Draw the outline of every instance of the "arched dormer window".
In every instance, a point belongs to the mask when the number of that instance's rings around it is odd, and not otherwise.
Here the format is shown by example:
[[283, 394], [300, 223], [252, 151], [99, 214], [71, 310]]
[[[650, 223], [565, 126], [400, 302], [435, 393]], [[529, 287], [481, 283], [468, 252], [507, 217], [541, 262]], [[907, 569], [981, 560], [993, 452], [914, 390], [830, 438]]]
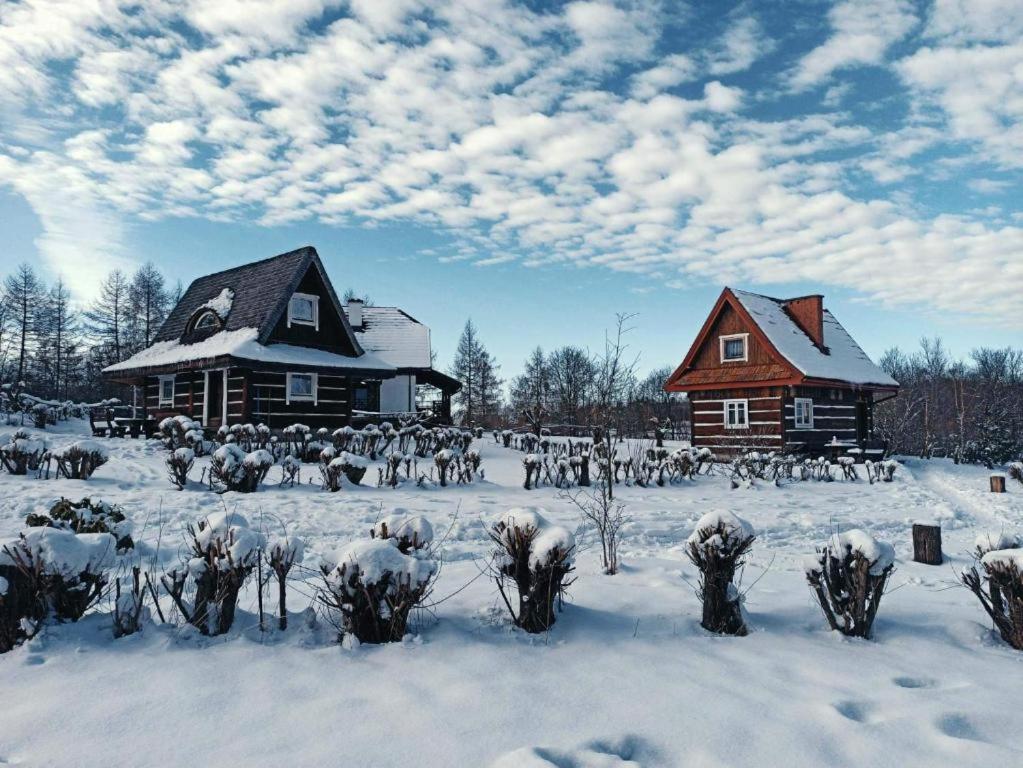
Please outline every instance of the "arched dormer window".
[[188, 334], [198, 334], [204, 337], [222, 329], [222, 321], [215, 311], [207, 308], [203, 308], [196, 312], [191, 321], [188, 327]]

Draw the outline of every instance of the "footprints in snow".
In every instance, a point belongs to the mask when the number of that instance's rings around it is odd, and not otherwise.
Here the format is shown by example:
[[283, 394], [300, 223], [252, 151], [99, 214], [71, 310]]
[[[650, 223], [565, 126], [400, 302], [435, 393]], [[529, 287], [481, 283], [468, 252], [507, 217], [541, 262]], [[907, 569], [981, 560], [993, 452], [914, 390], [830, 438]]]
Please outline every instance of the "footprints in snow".
[[893, 678], [892, 682], [897, 686], [906, 689], [926, 689], [936, 687], [938, 681], [928, 678], [904, 677], [900, 677]]

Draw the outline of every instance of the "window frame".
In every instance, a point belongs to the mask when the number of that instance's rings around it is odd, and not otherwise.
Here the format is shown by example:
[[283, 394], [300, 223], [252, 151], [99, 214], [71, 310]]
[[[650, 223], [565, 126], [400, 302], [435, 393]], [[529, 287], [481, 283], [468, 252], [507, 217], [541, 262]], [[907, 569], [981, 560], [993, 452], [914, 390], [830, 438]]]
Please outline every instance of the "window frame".
[[[286, 404], [290, 404], [293, 402], [311, 402], [316, 406], [318, 403], [318, 374], [309, 372], [287, 372], [285, 393]], [[292, 383], [295, 377], [310, 377], [311, 389], [310, 394], [294, 394], [292, 391]]]
[[[723, 424], [725, 429], [739, 430], [742, 429], [749, 429], [750, 425], [749, 416], [749, 403], [748, 399], [742, 398], [728, 399], [724, 400], [722, 405], [723, 411]], [[731, 424], [729, 418], [729, 407], [742, 404], [743, 423], [739, 424]]]
[[[721, 364], [736, 362], [747, 362], [749, 351], [748, 333], [739, 333], [737, 334], [729, 334], [719, 336], [719, 356]], [[726, 341], [742, 341], [743, 351], [741, 357], [725, 357]]]
[[[175, 400], [176, 374], [158, 375], [158, 407], [169, 406], [173, 407]], [[171, 385], [171, 393], [169, 398], [164, 397], [164, 386], [168, 381]]]
[[[287, 326], [290, 328], [293, 324], [298, 325], [313, 326], [317, 331], [319, 328], [319, 313], [318, 309], [319, 299], [318, 295], [296, 292], [289, 298]], [[312, 309], [312, 319], [308, 320], [301, 318], [296, 318], [293, 313], [295, 299], [306, 300], [310, 302]]]
[[[797, 397], [793, 399], [793, 428], [797, 430], [814, 430], [814, 407], [812, 398], [804, 397]], [[808, 421], [801, 421], [800, 416], [800, 404], [808, 404]]]
[[[192, 325], [192, 331], [202, 331], [210, 329], [219, 329], [221, 325], [221, 320], [218, 314], [213, 309], [206, 309], [198, 314]], [[207, 326], [200, 325], [208, 316], [213, 321]]]

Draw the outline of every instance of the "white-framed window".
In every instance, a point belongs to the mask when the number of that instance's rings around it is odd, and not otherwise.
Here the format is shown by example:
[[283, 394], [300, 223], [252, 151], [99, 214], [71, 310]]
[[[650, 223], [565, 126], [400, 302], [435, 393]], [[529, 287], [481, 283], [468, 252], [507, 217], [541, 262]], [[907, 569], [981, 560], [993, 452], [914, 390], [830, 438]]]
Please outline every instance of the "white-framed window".
[[288, 328], [293, 324], [307, 325], [314, 326], [318, 331], [318, 296], [300, 293], [294, 293], [290, 299], [288, 311]]
[[720, 358], [722, 362], [730, 362], [747, 361], [748, 357], [748, 334], [738, 334], [724, 335], [719, 337], [720, 350]]
[[317, 374], [313, 373], [292, 373], [290, 372], [286, 374], [286, 402], [289, 403], [299, 401], [317, 402]]
[[174, 406], [175, 380], [175, 374], [158, 376], [158, 406]]
[[813, 429], [813, 400], [810, 398], [794, 398], [794, 427], [797, 429]]
[[748, 412], [748, 401], [745, 399], [731, 399], [724, 401], [723, 405], [724, 425], [726, 429], [744, 429], [749, 427]]
[[220, 321], [215, 312], [211, 310], [207, 310], [198, 317], [194, 325], [194, 330], [200, 330], [219, 327]]

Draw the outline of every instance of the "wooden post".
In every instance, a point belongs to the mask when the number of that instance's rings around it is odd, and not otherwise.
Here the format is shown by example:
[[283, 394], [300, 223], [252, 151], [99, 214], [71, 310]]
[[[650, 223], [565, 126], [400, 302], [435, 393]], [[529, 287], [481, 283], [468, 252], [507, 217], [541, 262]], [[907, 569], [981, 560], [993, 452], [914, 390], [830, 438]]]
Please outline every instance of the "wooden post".
[[941, 529], [939, 525], [922, 524], [914, 523], [912, 527], [912, 533], [914, 552], [914, 561], [931, 565], [939, 565], [943, 562], [941, 538]]
[[990, 476], [990, 491], [994, 493], [1006, 493], [1006, 479], [1004, 474], [997, 473]]

